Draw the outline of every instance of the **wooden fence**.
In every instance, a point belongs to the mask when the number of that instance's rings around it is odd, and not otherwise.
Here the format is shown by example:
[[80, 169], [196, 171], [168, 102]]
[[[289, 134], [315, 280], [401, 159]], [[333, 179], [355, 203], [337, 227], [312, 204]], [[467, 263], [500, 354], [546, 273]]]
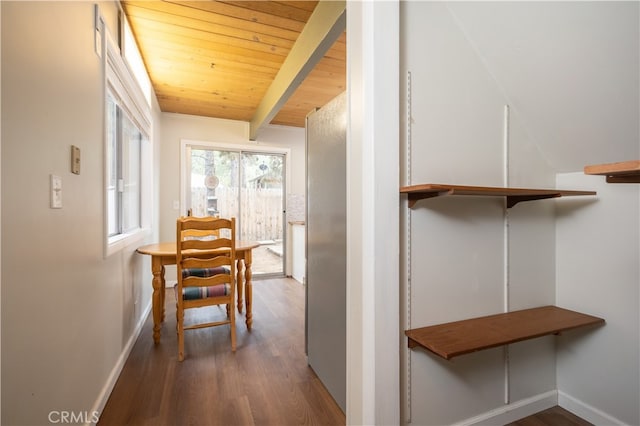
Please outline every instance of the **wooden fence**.
[[[283, 235], [283, 199], [282, 188], [241, 188], [242, 211], [238, 214], [238, 188], [217, 187], [215, 192], [218, 214], [222, 217], [235, 217], [240, 227], [237, 231], [237, 237], [244, 240], [259, 241], [281, 240]], [[194, 216], [205, 216], [211, 214], [206, 207], [214, 204], [214, 199], [207, 199], [206, 188], [192, 188], [192, 207]]]

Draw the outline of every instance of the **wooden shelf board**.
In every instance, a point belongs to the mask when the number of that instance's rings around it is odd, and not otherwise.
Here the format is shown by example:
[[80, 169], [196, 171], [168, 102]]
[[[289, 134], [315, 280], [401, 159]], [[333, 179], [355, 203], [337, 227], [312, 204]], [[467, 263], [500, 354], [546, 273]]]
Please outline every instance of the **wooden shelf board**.
[[537, 308], [529, 309], [459, 321], [404, 331], [410, 348], [420, 346], [447, 360], [460, 355], [552, 334], [558, 334], [563, 331], [591, 325], [604, 324], [604, 319], [553, 306], [545, 306]]
[[439, 196], [456, 195], [507, 197], [507, 208], [510, 208], [519, 202], [567, 196], [596, 195], [595, 191], [578, 191], [554, 189], [538, 189], [495, 187], [469, 186], [441, 184], [430, 184], [425, 184], [401, 187], [400, 192], [408, 194], [409, 204], [410, 208], [414, 206], [416, 202], [420, 200]]
[[584, 166], [584, 174], [595, 175], [605, 175], [608, 183], [640, 183], [640, 160], [633, 160], [629, 161], [603, 164]]

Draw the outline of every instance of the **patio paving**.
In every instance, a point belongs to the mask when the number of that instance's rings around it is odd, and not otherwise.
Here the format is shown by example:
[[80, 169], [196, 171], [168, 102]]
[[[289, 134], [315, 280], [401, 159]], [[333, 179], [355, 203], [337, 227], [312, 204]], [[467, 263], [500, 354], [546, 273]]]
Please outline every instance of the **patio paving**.
[[284, 263], [283, 265], [282, 248], [282, 244], [270, 244], [268, 245], [263, 245], [253, 250], [252, 272], [254, 275], [262, 274], [283, 273]]

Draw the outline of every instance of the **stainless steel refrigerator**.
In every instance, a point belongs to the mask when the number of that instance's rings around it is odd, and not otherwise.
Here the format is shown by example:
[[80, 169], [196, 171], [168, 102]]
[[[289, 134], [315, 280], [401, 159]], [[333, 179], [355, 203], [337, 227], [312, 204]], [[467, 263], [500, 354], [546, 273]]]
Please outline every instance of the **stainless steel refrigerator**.
[[346, 121], [346, 93], [343, 93], [316, 111], [307, 116], [306, 127], [306, 177], [307, 181], [306, 210], [306, 342], [308, 362], [343, 411], [346, 407]]

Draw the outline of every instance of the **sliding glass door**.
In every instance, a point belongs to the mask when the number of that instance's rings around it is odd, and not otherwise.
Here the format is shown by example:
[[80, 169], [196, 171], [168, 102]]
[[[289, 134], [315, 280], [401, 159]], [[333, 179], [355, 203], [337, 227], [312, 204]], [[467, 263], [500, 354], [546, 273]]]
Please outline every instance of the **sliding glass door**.
[[260, 248], [254, 249], [252, 269], [254, 276], [265, 275], [284, 275], [285, 205], [285, 154], [236, 150], [194, 145], [187, 145], [185, 151], [186, 169], [185, 178], [186, 198], [185, 196], [186, 209], [194, 216], [207, 216], [236, 217], [237, 239], [260, 242]]

